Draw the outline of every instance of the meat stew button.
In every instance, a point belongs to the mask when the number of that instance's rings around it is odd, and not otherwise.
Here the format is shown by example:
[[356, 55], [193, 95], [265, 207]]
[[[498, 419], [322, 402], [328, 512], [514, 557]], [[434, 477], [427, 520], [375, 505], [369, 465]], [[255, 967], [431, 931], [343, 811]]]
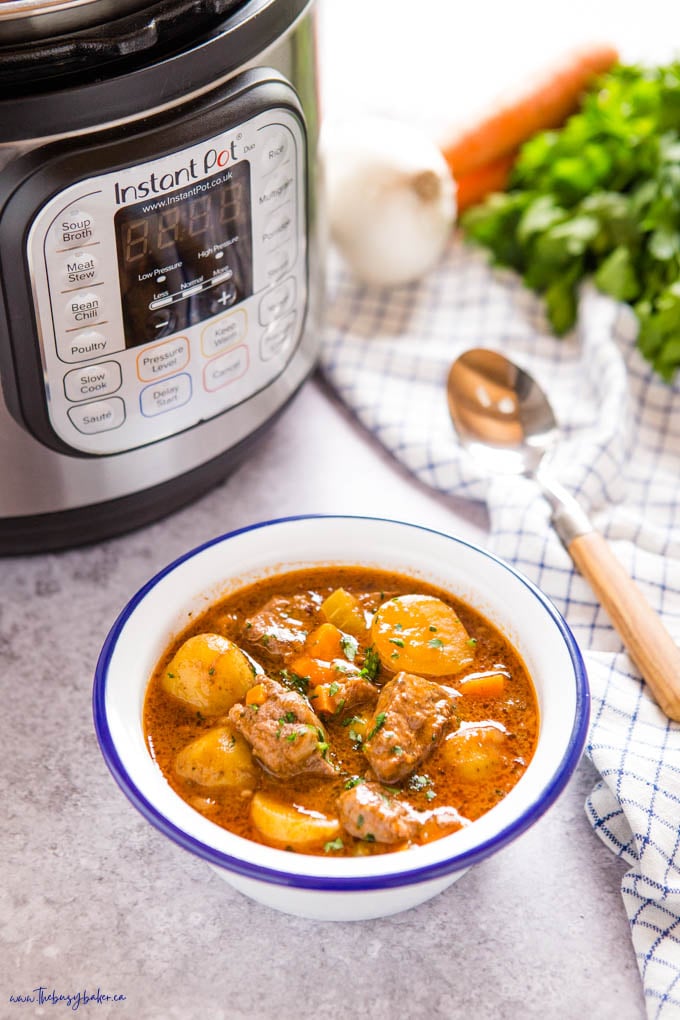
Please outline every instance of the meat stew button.
[[286, 280], [267, 291], [261, 300], [259, 310], [260, 324], [267, 325], [284, 316], [294, 309], [296, 293], [295, 288], [295, 280], [292, 276]]
[[117, 396], [106, 400], [101, 400], [69, 408], [68, 415], [72, 423], [79, 432], [86, 434], [94, 434], [115, 429], [121, 426], [125, 420], [125, 406], [123, 400]]

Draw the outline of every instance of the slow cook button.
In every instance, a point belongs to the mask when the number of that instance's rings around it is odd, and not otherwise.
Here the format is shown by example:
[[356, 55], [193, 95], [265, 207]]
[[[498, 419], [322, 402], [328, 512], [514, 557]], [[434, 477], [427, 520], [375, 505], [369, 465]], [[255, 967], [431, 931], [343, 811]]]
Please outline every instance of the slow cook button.
[[82, 250], [66, 254], [61, 275], [64, 289], [71, 289], [90, 284], [98, 280], [100, 275], [98, 259], [90, 251]]
[[268, 325], [293, 310], [295, 303], [295, 278], [291, 277], [282, 283], [266, 292], [260, 302], [259, 315], [261, 324]]
[[72, 423], [79, 432], [86, 434], [94, 434], [115, 429], [121, 426], [125, 420], [125, 406], [123, 400], [117, 396], [112, 398], [79, 405], [68, 409], [68, 415]]
[[64, 387], [67, 398], [72, 401], [79, 401], [114, 392], [120, 388], [122, 381], [122, 375], [120, 365], [115, 362], [104, 362], [99, 364], [91, 365], [73, 370], [67, 373], [64, 379]]
[[265, 221], [262, 233], [262, 240], [265, 251], [270, 251], [291, 241], [293, 231], [293, 205], [288, 201], [286, 204], [273, 212]]
[[271, 128], [261, 136], [262, 151], [261, 156], [261, 171], [266, 174], [278, 167], [288, 157], [290, 144], [290, 136], [286, 130], [282, 129]]
[[94, 291], [80, 291], [71, 295], [64, 309], [67, 327], [92, 325], [102, 321], [104, 317], [102, 295]]
[[239, 309], [210, 323], [203, 331], [201, 335], [201, 346], [203, 354], [208, 357], [232, 347], [244, 338], [247, 325], [246, 314], [243, 309]]
[[85, 209], [73, 207], [64, 212], [58, 219], [54, 227], [56, 244], [57, 248], [67, 247], [90, 242], [95, 238], [95, 220], [91, 213]]
[[216, 358], [205, 366], [204, 373], [204, 387], [209, 392], [215, 391], [231, 383], [240, 378], [247, 372], [249, 365], [249, 358], [248, 349], [242, 345]]
[[296, 316], [294, 312], [284, 319], [273, 323], [263, 333], [260, 343], [260, 356], [263, 361], [267, 361], [277, 356], [282, 356], [286, 354], [293, 340]]
[[170, 379], [144, 388], [140, 394], [140, 407], [143, 415], [149, 417], [171, 411], [186, 404], [191, 398], [192, 388], [191, 378], [186, 372]]
[[176, 338], [146, 347], [137, 355], [137, 373], [140, 381], [149, 381], [175, 373], [186, 366], [189, 360], [189, 343], [187, 337], [176, 337]]

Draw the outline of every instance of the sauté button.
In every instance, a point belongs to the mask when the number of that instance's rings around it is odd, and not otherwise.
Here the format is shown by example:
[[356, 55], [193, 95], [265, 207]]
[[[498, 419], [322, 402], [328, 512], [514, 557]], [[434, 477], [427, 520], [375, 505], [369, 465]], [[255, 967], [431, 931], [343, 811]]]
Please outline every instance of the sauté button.
[[79, 405], [69, 408], [68, 415], [73, 424], [82, 434], [94, 434], [118, 428], [125, 420], [125, 406], [123, 400], [117, 396], [112, 398]]

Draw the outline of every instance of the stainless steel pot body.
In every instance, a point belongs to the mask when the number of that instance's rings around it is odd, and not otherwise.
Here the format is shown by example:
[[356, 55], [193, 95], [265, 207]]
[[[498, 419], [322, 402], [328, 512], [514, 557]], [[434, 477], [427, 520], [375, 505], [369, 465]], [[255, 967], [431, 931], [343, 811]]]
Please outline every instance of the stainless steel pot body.
[[[148, 106], [142, 94], [137, 112], [50, 135], [9, 139], [0, 146], [0, 180], [9, 181], [0, 213], [4, 326], [0, 412], [0, 554], [54, 548], [108, 536], [146, 522], [192, 498], [224, 477], [293, 396], [316, 363], [323, 296], [323, 249], [317, 173], [318, 115], [313, 4], [308, 4], [273, 42], [238, 66], [226, 66], [224, 75], [186, 91], [175, 81], [163, 101]], [[157, 259], [151, 272], [135, 272], [144, 232], [153, 229], [162, 246], [178, 222], [197, 234], [191, 271], [179, 284]], [[208, 215], [235, 218], [228, 230], [251, 244], [220, 276], [220, 256], [229, 263], [229, 238], [220, 245], [201, 231]], [[148, 313], [141, 327], [134, 311], [140, 302], [122, 293], [134, 283]], [[16, 293], [23, 276], [31, 308], [17, 308]], [[108, 232], [101, 245], [88, 234], [98, 217]], [[109, 197], [92, 216], [97, 188], [121, 203], [114, 211]], [[173, 317], [154, 337], [151, 320]], [[14, 237], [14, 261], [7, 256]], [[132, 263], [122, 269], [125, 251]], [[105, 160], [113, 152], [114, 170]], [[186, 311], [198, 301], [199, 312]]]

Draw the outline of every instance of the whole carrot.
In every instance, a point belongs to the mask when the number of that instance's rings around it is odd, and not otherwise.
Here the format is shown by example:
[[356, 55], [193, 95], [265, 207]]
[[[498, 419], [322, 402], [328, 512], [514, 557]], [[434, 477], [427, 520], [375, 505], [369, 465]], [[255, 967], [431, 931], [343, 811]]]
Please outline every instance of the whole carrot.
[[577, 108], [581, 94], [594, 77], [605, 72], [618, 61], [618, 53], [613, 47], [606, 45], [594, 45], [568, 54], [558, 64], [529, 82], [499, 108], [468, 129], [464, 129], [442, 143], [442, 150], [454, 176], [458, 179], [514, 150], [530, 137], [539, 131], [558, 126]]
[[504, 190], [507, 184], [517, 153], [513, 150], [512, 152], [502, 155], [491, 162], [475, 168], [468, 173], [456, 178], [457, 186], [456, 198], [458, 211], [462, 212], [471, 206], [481, 202], [489, 193]]

